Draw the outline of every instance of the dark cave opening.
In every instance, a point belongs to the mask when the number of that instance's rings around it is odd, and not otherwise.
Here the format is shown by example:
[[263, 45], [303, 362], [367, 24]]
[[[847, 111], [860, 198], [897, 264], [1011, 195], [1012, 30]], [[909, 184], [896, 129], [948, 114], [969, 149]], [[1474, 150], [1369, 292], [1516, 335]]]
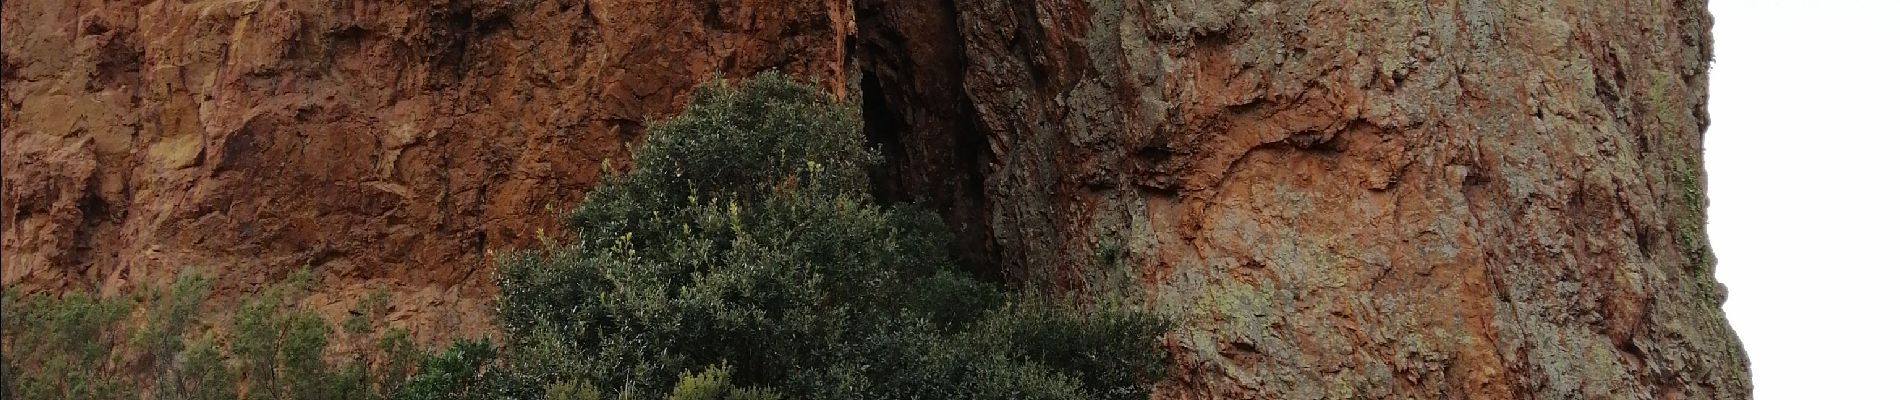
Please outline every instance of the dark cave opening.
[[[976, 133], [968, 122], [958, 118], [969, 116], [955, 111], [964, 109], [954, 101], [922, 95], [914, 90], [890, 90], [872, 69], [862, 71], [860, 86], [860, 104], [867, 144], [878, 150], [883, 162], [869, 172], [873, 201], [883, 205], [911, 204], [935, 211], [954, 233], [953, 253], [968, 272], [986, 281], [1004, 282], [1006, 274], [998, 268], [991, 251], [989, 231], [984, 217], [986, 201], [982, 194], [983, 173], [979, 149], [983, 148], [982, 135]], [[923, 114], [930, 115], [914, 119], [909, 116]], [[904, 82], [896, 82], [888, 86], [899, 86]]]
[[857, 3], [858, 31], [851, 45], [859, 73], [858, 88], [867, 144], [878, 148], [885, 162], [871, 173], [873, 198], [881, 204], [913, 204], [937, 212], [955, 235], [953, 250], [963, 266], [981, 279], [1001, 282], [1006, 275], [998, 266], [988, 222], [988, 202], [984, 190], [988, 150], [987, 136], [979, 130], [973, 106], [962, 88], [966, 62], [955, 1], [919, 1], [869, 0]]
[[888, 104], [885, 91], [872, 71], [863, 71], [861, 86], [861, 111], [867, 143], [882, 155], [884, 162], [871, 172], [873, 198], [880, 204], [890, 204], [913, 201], [901, 188], [902, 169], [907, 158], [902, 140], [906, 126]]

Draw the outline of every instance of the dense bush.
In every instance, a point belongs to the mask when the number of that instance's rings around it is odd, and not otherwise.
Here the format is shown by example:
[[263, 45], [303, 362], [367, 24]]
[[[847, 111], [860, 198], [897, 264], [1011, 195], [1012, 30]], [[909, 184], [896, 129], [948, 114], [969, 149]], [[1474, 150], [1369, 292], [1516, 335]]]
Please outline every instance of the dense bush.
[[474, 341], [462, 339], [457, 341], [441, 352], [427, 357], [419, 363], [417, 371], [402, 386], [396, 389], [396, 395], [390, 398], [398, 400], [469, 400], [486, 398], [490, 390], [482, 384], [482, 368], [490, 363], [497, 354], [496, 349], [486, 340]]
[[[161, 400], [292, 399], [462, 399], [453, 395], [474, 387], [463, 370], [487, 363], [487, 359], [465, 359], [466, 349], [486, 342], [460, 342], [439, 354], [423, 354], [402, 329], [390, 329], [378, 344], [379, 353], [367, 348], [343, 349], [346, 357], [332, 358], [341, 337], [324, 318], [294, 305], [312, 281], [308, 272], [299, 272], [241, 302], [224, 337], [211, 336], [195, 325], [212, 323], [199, 314], [210, 290], [211, 278], [187, 271], [167, 287], [141, 291], [130, 299], [73, 293], [60, 297], [7, 293], [4, 302], [7, 393], [0, 398], [37, 399], [124, 399], [149, 398]], [[125, 318], [134, 314], [134, 302], [143, 304], [143, 321]], [[380, 291], [364, 303], [387, 302], [387, 293]], [[130, 362], [116, 362], [114, 354], [131, 354]], [[373, 370], [370, 366], [372, 358], [382, 360]], [[353, 334], [367, 334], [366, 327]]]
[[682, 115], [653, 125], [630, 173], [605, 180], [566, 220], [576, 240], [563, 247], [505, 257], [500, 264], [500, 320], [510, 344], [498, 387], [512, 395], [531, 397], [558, 385], [564, 396], [589, 390], [635, 398], [725, 398], [1126, 399], [1144, 398], [1160, 371], [1162, 353], [1154, 341], [1166, 326], [1160, 318], [1116, 305], [1080, 307], [1068, 302], [1005, 294], [997, 284], [980, 282], [959, 271], [948, 249], [948, 229], [933, 215], [907, 206], [883, 207], [869, 203], [867, 171], [879, 161], [866, 147], [855, 111], [807, 85], [770, 73], [743, 84], [714, 83], [700, 89]]
[[125, 398], [136, 392], [132, 380], [111, 370], [113, 345], [123, 342], [113, 328], [130, 313], [133, 304], [122, 299], [71, 295], [58, 298], [43, 295], [23, 296], [9, 290], [4, 297], [4, 308], [7, 356], [4, 360], [9, 398], [26, 399], [90, 399]]

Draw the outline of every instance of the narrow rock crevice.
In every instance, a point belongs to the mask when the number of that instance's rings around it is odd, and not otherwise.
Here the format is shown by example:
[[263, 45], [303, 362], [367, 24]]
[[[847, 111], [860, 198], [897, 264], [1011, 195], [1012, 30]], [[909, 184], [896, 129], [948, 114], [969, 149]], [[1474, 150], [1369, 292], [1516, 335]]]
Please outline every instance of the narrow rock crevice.
[[909, 200], [901, 188], [901, 174], [899, 161], [910, 159], [901, 141], [909, 130], [892, 110], [886, 99], [889, 95], [885, 92], [879, 79], [875, 79], [875, 72], [867, 68], [863, 71], [860, 86], [860, 105], [867, 142], [883, 156], [886, 162], [885, 166], [870, 172], [874, 183], [872, 194], [880, 204], [890, 204]]
[[874, 195], [885, 204], [912, 203], [937, 211], [957, 235], [957, 255], [981, 277], [998, 280], [1003, 276], [996, 266], [987, 226], [984, 166], [988, 157], [986, 137], [976, 128], [975, 114], [962, 86], [966, 63], [954, 1], [869, 0], [855, 4], [858, 33], [852, 50], [860, 67], [859, 85], [868, 142], [880, 148], [886, 163], [873, 174]]

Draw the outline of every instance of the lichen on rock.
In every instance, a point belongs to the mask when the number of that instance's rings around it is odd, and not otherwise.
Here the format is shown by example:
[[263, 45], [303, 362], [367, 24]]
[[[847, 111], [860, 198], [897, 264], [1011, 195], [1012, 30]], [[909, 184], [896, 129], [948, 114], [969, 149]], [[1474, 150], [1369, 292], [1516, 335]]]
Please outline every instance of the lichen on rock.
[[[606, 0], [372, 2], [159, 0], [148, 2], [17, 2], [0, 11], [0, 114], [6, 183], [0, 191], [4, 283], [33, 291], [120, 290], [165, 279], [186, 266], [222, 269], [212, 305], [307, 265], [322, 279], [311, 306], [336, 313], [362, 288], [393, 282], [397, 321], [435, 341], [488, 327], [490, 251], [536, 245], [538, 231], [560, 236], [557, 220], [643, 132], [647, 120], [677, 112], [690, 88], [709, 77], [780, 69], [865, 104], [871, 137], [891, 160], [875, 191], [885, 201], [917, 202], [941, 212], [959, 237], [958, 248], [989, 276], [1088, 291], [1124, 275], [1149, 306], [1187, 316], [1173, 334], [1174, 375], [1157, 398], [1748, 398], [1747, 359], [1723, 316], [1706, 230], [1702, 135], [1706, 128], [1711, 19], [1704, 0], [1642, 3], [1220, 0], [816, 1], [701, 0], [677, 4]], [[1104, 238], [1122, 240], [1121, 271], [1099, 272]]]

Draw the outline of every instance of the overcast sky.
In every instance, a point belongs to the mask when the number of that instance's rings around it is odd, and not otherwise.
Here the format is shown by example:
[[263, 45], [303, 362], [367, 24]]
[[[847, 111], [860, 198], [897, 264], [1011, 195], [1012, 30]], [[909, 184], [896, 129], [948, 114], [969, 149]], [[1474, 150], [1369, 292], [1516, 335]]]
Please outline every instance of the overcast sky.
[[1893, 318], [1900, 315], [1900, 263], [1895, 257], [1900, 245], [1900, 201], [1895, 196], [1900, 163], [1900, 43], [1900, 2], [1881, 0], [1824, 0], [1814, 1], [1712, 0], [1716, 42], [1710, 105], [1713, 122], [1705, 140], [1711, 202], [1710, 233], [1718, 259], [1717, 276], [1732, 293], [1724, 307], [1751, 358], [1757, 399], [1900, 399], [1894, 384], [1900, 377], [1900, 338]]

